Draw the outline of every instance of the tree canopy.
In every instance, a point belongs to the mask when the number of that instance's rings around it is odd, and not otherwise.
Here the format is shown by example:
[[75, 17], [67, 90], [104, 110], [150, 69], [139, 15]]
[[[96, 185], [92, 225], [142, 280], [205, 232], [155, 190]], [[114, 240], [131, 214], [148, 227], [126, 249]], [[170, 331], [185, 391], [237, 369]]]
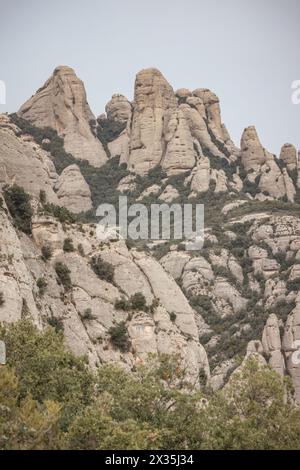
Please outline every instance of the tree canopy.
[[293, 404], [290, 383], [275, 373], [270, 367], [261, 365], [251, 357], [232, 376], [228, 383], [221, 391], [215, 392], [207, 388], [201, 391], [188, 388], [184, 371], [180, 368], [178, 356], [150, 357], [147, 363], [138, 367], [130, 373], [114, 365], [103, 365], [93, 374], [88, 367], [86, 358], [77, 358], [64, 347], [62, 333], [58, 333], [50, 326], [41, 331], [28, 320], [22, 320], [17, 323], [0, 327], [0, 336], [7, 344], [7, 365], [0, 368], [0, 449], [159, 449], [167, 450], [214, 449], [300, 449], [300, 410]]

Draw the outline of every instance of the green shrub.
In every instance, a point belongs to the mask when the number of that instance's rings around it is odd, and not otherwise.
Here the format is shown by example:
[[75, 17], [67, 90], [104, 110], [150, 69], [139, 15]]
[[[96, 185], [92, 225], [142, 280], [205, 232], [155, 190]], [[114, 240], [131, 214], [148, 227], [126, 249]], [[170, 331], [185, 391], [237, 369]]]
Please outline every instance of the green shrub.
[[201, 388], [206, 387], [207, 381], [207, 375], [204, 369], [202, 369], [204, 368], [200, 369], [199, 374], [199, 381]]
[[109, 331], [110, 339], [113, 345], [117, 348], [122, 352], [128, 352], [130, 347], [130, 343], [129, 341], [128, 334], [125, 322], [122, 322], [110, 328]]
[[52, 216], [56, 218], [62, 223], [67, 223], [65, 222], [74, 223], [76, 220], [76, 215], [72, 213], [67, 209], [63, 207], [58, 206], [51, 203], [45, 203], [43, 207], [44, 213]]
[[51, 247], [47, 245], [43, 245], [41, 249], [42, 257], [44, 261], [49, 261], [47, 260], [51, 259], [53, 253]]
[[22, 300], [21, 319], [22, 317], [22, 319], [27, 317], [31, 314], [30, 313], [27, 301], [24, 297]]
[[293, 280], [288, 280], [287, 283], [287, 288], [288, 292], [295, 291], [299, 291], [300, 289], [300, 277]]
[[108, 282], [111, 283], [113, 282], [114, 274], [114, 267], [110, 263], [105, 261], [99, 256], [93, 256], [90, 263], [92, 268], [95, 273], [99, 278]]
[[274, 305], [272, 307], [272, 312], [276, 314], [278, 318], [282, 320], [285, 323], [289, 315], [295, 307], [296, 306], [295, 302], [287, 303], [286, 299], [282, 299]]
[[95, 317], [92, 313], [92, 312], [91, 308], [86, 308], [88, 309], [85, 309], [82, 315], [82, 319], [85, 320], [91, 320], [95, 319]]
[[84, 257], [85, 255], [83, 247], [84, 246], [80, 243], [79, 245], [78, 243], [78, 251], [81, 256]]
[[177, 316], [174, 312], [172, 312], [169, 314], [171, 322], [175, 323]]
[[40, 190], [39, 196], [40, 200], [41, 203], [44, 204], [46, 203], [46, 192], [44, 190]]
[[14, 220], [15, 226], [20, 230], [27, 234], [31, 234], [31, 219], [33, 212], [30, 203], [31, 196], [25, 192], [23, 188], [17, 185], [14, 185], [9, 188], [4, 190], [4, 195], [6, 203], [10, 213]]
[[260, 176], [258, 175], [255, 179], [254, 181], [251, 181], [247, 178], [244, 179], [243, 183], [243, 187], [242, 191], [245, 193], [249, 193], [253, 197], [260, 192], [260, 189], [258, 187], [260, 180]]
[[70, 290], [72, 286], [71, 282], [70, 271], [66, 265], [61, 262], [57, 262], [55, 265], [55, 270], [58, 277], [59, 283], [63, 285], [65, 290], [68, 291]]
[[63, 247], [64, 252], [73, 252], [75, 250], [72, 239], [71, 238], [67, 238], [64, 240]]
[[53, 316], [47, 319], [47, 324], [53, 328], [54, 328], [55, 332], [58, 333], [63, 333], [64, 331], [64, 327], [63, 320], [60, 318], [58, 318]]
[[133, 310], [145, 310], [147, 307], [147, 305], [145, 297], [141, 292], [138, 292], [136, 293], [130, 297], [130, 301], [131, 307]]
[[4, 305], [5, 302], [4, 297], [3, 291], [2, 293], [0, 290], [0, 307]]
[[47, 287], [47, 283], [45, 279], [43, 278], [39, 278], [37, 281], [37, 288], [38, 286], [40, 296], [43, 296], [45, 292]]
[[116, 301], [114, 305], [117, 310], [122, 310], [126, 311], [130, 309], [130, 302], [128, 302], [126, 298], [124, 296], [117, 300]]

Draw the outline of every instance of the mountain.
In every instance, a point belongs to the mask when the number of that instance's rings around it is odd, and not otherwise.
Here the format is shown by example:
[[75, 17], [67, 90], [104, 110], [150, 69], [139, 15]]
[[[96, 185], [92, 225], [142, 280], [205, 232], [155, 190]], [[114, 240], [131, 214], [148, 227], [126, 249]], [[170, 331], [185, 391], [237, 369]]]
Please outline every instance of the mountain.
[[[300, 370], [294, 359], [300, 337], [300, 169], [297, 151], [291, 143], [283, 145], [278, 159], [263, 147], [253, 125], [243, 131], [240, 148], [233, 143], [221, 119], [219, 98], [207, 88], [174, 90], [157, 69], [147, 69], [137, 73], [133, 103], [120, 94], [113, 95], [103, 114], [96, 118], [90, 111], [83, 84], [69, 67], [59, 66], [41, 89], [14, 114], [0, 116], [1, 253], [0, 276], [0, 320], [12, 322], [29, 315], [41, 329], [48, 324], [63, 330], [67, 344], [76, 354], [88, 356], [91, 368], [106, 362], [116, 362], [129, 370], [146, 359], [149, 353], [179, 354], [191, 382], [199, 387], [208, 384], [216, 389], [222, 387], [246, 356], [253, 355], [262, 363], [268, 363], [281, 375], [291, 375], [294, 384], [296, 400], [300, 401]], [[184, 241], [159, 242], [108, 239], [98, 240], [95, 211], [100, 203], [116, 203], [120, 194], [126, 194], [130, 202], [140, 201], [147, 205], [156, 202], [205, 203], [205, 242], [202, 250], [191, 252], [184, 250]]]

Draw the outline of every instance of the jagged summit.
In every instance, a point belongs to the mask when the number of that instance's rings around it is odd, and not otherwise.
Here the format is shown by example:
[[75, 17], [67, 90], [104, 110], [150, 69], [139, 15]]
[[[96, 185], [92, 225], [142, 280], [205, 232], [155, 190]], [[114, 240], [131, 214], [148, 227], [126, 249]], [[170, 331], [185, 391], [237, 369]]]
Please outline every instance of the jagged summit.
[[52, 75], [46, 82], [20, 109], [18, 113], [21, 117], [28, 120], [38, 127], [50, 127], [56, 130], [58, 134], [64, 137], [65, 145], [66, 150], [74, 155], [75, 158], [88, 160], [94, 166], [100, 166], [107, 160], [107, 156], [100, 141], [96, 139], [91, 130], [89, 122], [95, 119], [87, 102], [85, 89], [83, 83], [76, 75], [72, 68], [65, 66], [57, 66]]
[[219, 98], [208, 88], [198, 88], [192, 91], [184, 88], [175, 91], [160, 71], [155, 68], [144, 69], [137, 73], [134, 86], [134, 98], [131, 104], [125, 96], [115, 93], [105, 107], [106, 112], [95, 119], [87, 102], [84, 86], [71, 67], [59, 65], [41, 89], [20, 108], [18, 114], [38, 127], [53, 127], [64, 139], [66, 150], [79, 160], [88, 160], [91, 165], [100, 167], [111, 158], [118, 157], [120, 164], [126, 164], [130, 172], [134, 174], [145, 175], [152, 169], [159, 165], [169, 176], [189, 173], [187, 181], [191, 187], [191, 195], [195, 196], [205, 193], [212, 188], [215, 193], [234, 192], [245, 192], [249, 197], [261, 200], [269, 198], [294, 200], [300, 183], [297, 150], [290, 144], [285, 144], [282, 148], [279, 159], [265, 149], [260, 141], [255, 126], [250, 126], [243, 131], [240, 149], [233, 142], [222, 119]]

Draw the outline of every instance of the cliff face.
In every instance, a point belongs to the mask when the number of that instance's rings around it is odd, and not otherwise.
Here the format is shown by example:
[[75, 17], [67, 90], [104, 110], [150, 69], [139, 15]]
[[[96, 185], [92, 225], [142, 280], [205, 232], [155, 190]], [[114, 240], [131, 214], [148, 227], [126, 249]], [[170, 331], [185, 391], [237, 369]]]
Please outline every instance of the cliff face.
[[[201, 88], [191, 91], [183, 89], [175, 91], [157, 69], [142, 70], [137, 76], [133, 103], [116, 93], [106, 107], [106, 113], [94, 119], [87, 103], [83, 84], [69, 67], [58, 67], [43, 87], [19, 110], [18, 115], [36, 127], [26, 126], [12, 116], [0, 115], [0, 184], [2, 202], [0, 208], [0, 288], [4, 301], [0, 307], [0, 320], [12, 322], [28, 314], [41, 328], [49, 323], [63, 329], [67, 343], [78, 354], [86, 354], [93, 368], [104, 362], [117, 362], [129, 369], [152, 353], [179, 354], [193, 384], [200, 386], [199, 377], [204, 376], [214, 388], [221, 387], [246, 355], [253, 354], [262, 362], [269, 362], [280, 375], [289, 374], [295, 386], [296, 398], [300, 402], [300, 372], [293, 358], [300, 335], [300, 226], [299, 163], [296, 149], [290, 144], [284, 144], [278, 159], [263, 147], [254, 126], [244, 130], [240, 150], [233, 143], [221, 119], [219, 99], [209, 89]], [[100, 202], [115, 202], [118, 194], [126, 193], [133, 202], [194, 202], [205, 203], [205, 246], [198, 252], [182, 251], [182, 243], [129, 242], [113, 239], [99, 241], [94, 223], [94, 210]], [[5, 204], [7, 189], [21, 186], [31, 197], [31, 233], [21, 233], [14, 214]], [[48, 137], [43, 139], [35, 128], [52, 127], [63, 139], [65, 152], [56, 148]], [[81, 216], [62, 220], [61, 206]], [[122, 342], [113, 342], [113, 332], [119, 326], [122, 331]], [[132, 300], [136, 294], [142, 294], [143, 301], [135, 305]]]

